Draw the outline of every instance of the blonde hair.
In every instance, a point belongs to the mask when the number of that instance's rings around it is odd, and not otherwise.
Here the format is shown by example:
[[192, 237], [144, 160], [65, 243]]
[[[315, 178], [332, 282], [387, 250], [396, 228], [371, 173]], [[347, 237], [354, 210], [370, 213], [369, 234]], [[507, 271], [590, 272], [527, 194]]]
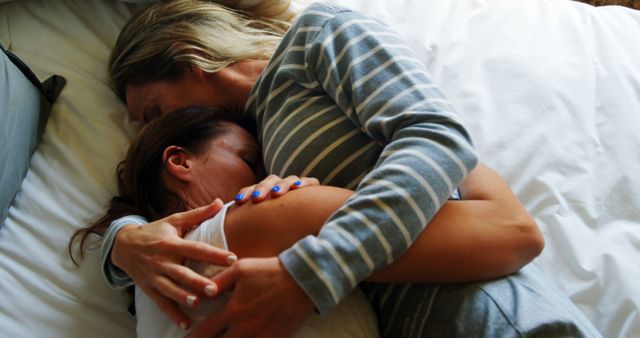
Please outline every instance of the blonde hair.
[[114, 88], [118, 96], [125, 102], [125, 92], [127, 84], [142, 84], [156, 80], [170, 80], [178, 78], [186, 65], [194, 65], [207, 72], [216, 72], [235, 62], [251, 59], [269, 59], [289, 27], [294, 15], [289, 9], [289, 0], [250, 1], [254, 5], [241, 7], [242, 1], [237, 0], [225, 1], [230, 6], [236, 6], [236, 10], [207, 0], [170, 0], [156, 2], [135, 14], [126, 24], [119, 35], [109, 61], [109, 69]]

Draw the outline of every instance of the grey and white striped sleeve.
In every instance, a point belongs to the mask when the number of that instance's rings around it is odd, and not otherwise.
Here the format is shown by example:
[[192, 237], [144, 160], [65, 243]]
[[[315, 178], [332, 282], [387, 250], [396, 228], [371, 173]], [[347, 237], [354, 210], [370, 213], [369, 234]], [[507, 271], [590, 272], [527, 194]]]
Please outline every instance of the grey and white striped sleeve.
[[351, 11], [340, 11], [323, 26], [306, 48], [305, 61], [310, 80], [318, 83], [355, 125], [384, 147], [383, 151], [373, 170], [364, 177], [352, 198], [327, 221], [318, 236], [308, 236], [280, 255], [283, 264], [310, 297], [321, 312], [331, 309], [361, 281], [373, 272], [386, 266], [404, 253], [467, 174], [478, 162], [468, 134], [450, 103], [435, 85], [425, 67], [395, 33], [379, 22]]

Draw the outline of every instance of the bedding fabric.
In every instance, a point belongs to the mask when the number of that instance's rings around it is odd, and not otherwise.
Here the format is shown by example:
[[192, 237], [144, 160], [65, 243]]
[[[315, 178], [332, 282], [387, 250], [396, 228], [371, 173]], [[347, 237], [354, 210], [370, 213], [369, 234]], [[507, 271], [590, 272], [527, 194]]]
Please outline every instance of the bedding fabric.
[[[640, 337], [640, 215], [640, 89], [640, 44], [634, 42], [640, 34], [640, 12], [621, 7], [595, 7], [571, 1], [459, 0], [409, 0], [398, 2], [379, 0], [342, 0], [339, 5], [354, 8], [389, 24], [416, 49], [435, 79], [465, 121], [481, 158], [503, 175], [542, 228], [546, 241], [545, 251], [534, 263], [558, 284], [606, 337]], [[84, 0], [54, 1], [22, 0], [0, 4], [0, 41], [25, 60], [41, 79], [53, 73], [64, 75], [69, 82], [53, 109], [51, 117], [0, 234], [0, 331], [4, 336], [67, 337], [134, 337], [136, 321], [127, 313], [127, 296], [108, 287], [102, 279], [96, 251], [89, 253], [80, 267], [72, 265], [65, 248], [73, 231], [99, 216], [115, 190], [115, 167], [127, 143], [138, 127], [127, 120], [124, 107], [109, 88], [105, 64], [119, 30], [137, 6], [118, 1]]]

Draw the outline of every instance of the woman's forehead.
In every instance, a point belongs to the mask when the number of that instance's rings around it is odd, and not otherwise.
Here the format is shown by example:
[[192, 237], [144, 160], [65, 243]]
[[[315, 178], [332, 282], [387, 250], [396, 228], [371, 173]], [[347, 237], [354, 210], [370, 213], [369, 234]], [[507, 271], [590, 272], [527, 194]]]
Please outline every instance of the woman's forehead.
[[145, 110], [153, 109], [154, 108], [158, 93], [153, 83], [142, 85], [132, 85], [134, 84], [127, 85], [125, 93], [127, 109], [131, 118], [137, 121], [144, 121], [144, 114]]
[[223, 142], [235, 144], [256, 144], [255, 138], [247, 131], [242, 127], [235, 123], [227, 121], [222, 121], [224, 132], [216, 139], [220, 139], [222, 143]]

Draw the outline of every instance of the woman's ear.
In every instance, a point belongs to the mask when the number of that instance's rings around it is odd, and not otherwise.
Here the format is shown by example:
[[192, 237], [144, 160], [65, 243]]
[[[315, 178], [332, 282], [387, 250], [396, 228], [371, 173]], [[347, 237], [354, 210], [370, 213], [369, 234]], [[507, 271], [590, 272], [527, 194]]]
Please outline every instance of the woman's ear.
[[192, 175], [192, 170], [191, 153], [180, 147], [176, 146], [169, 146], [164, 150], [162, 158], [165, 168], [168, 174], [182, 181], [191, 181]]

